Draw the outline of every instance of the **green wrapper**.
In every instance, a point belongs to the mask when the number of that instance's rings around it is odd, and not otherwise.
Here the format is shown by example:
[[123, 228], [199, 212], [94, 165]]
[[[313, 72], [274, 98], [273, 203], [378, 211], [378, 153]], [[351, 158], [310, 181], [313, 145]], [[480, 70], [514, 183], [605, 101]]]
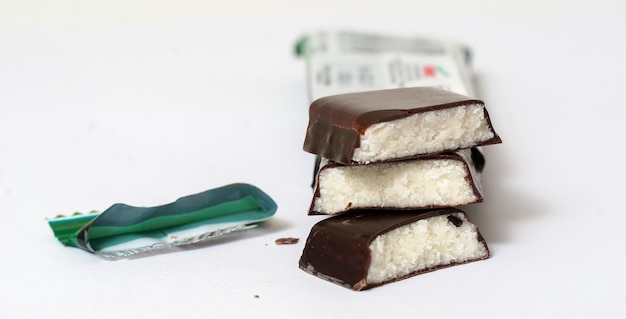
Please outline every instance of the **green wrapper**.
[[248, 229], [272, 217], [277, 209], [276, 203], [266, 194], [257, 187], [247, 184], [237, 183], [180, 198], [173, 203], [154, 207], [136, 207], [124, 204], [115, 204], [101, 213], [78, 214], [68, 217], [58, 217], [48, 221], [55, 235], [62, 244], [82, 249], [108, 258], [124, 257], [146, 251], [194, 243], [236, 231]]

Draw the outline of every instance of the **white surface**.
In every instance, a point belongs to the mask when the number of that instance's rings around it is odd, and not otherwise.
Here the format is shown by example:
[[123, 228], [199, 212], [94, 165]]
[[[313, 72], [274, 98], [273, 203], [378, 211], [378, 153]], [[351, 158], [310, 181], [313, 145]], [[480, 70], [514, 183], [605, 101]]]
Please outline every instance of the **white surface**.
[[[88, 5], [83, 1], [22, 2], [0, 4], [0, 229], [0, 318], [120, 317], [239, 318], [258, 316], [277, 318], [342, 318], [375, 317], [392, 311], [392, 317], [455, 318], [616, 318], [626, 315], [626, 275], [624, 191], [624, 93], [626, 89], [626, 6], [615, 1], [534, 1], [505, 4], [403, 1], [370, 2], [310, 1], [213, 2], [111, 1]], [[487, 201], [468, 210], [488, 242], [494, 256], [488, 260], [426, 274], [365, 292], [353, 292], [308, 275], [296, 267], [309, 228], [320, 218], [306, 216], [313, 157], [301, 150], [306, 123], [305, 65], [292, 56], [293, 41], [307, 31], [340, 27], [405, 35], [443, 36], [464, 41], [474, 49], [477, 89], [504, 144], [485, 148], [488, 163], [484, 176]], [[118, 201], [136, 205], [159, 205], [184, 195], [241, 180], [259, 186], [278, 202], [279, 209], [271, 224], [236, 237], [157, 255], [111, 262], [57, 243], [44, 219], [62, 213], [103, 209]], [[275, 246], [274, 239], [288, 236], [302, 238], [297, 245]]]

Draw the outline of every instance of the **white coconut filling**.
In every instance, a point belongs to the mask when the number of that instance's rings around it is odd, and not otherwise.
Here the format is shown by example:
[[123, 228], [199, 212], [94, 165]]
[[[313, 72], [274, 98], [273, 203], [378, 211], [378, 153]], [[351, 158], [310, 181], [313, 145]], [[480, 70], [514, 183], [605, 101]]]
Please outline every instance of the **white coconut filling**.
[[368, 283], [374, 284], [401, 277], [415, 272], [433, 267], [487, 258], [488, 251], [484, 244], [478, 240], [477, 228], [461, 214], [452, 214], [462, 220], [462, 224], [458, 227], [448, 220], [447, 215], [432, 217], [395, 229], [379, 236], [373, 240], [369, 247], [371, 252], [371, 261], [366, 279]]
[[314, 200], [313, 210], [325, 214], [331, 214], [347, 210], [349, 208], [368, 208], [372, 207], [387, 208], [413, 208], [441, 206], [456, 206], [475, 202], [478, 198], [475, 193], [466, 169], [464, 163], [458, 160], [444, 159], [434, 159], [430, 160], [414, 160], [375, 164], [331, 167], [322, 169], [319, 175], [319, 196]]
[[428, 154], [470, 147], [495, 137], [485, 117], [484, 106], [479, 104], [470, 104], [456, 107], [415, 114], [401, 119], [375, 124], [369, 127], [361, 137], [360, 146], [354, 150], [353, 157], [354, 162], [364, 163], [411, 156], [418, 154]]

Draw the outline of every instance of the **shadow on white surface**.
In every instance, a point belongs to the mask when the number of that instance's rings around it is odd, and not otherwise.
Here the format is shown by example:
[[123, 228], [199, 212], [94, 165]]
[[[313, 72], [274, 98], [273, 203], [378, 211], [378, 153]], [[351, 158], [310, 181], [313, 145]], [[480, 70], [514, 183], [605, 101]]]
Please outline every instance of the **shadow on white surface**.
[[482, 183], [484, 191], [485, 202], [466, 206], [461, 208], [469, 214], [471, 219], [478, 227], [481, 233], [488, 243], [499, 243], [512, 242], [516, 240], [515, 236], [520, 233], [525, 223], [545, 218], [550, 210], [547, 200], [526, 192], [524, 188], [516, 186], [515, 180], [512, 176], [510, 167], [511, 163], [507, 162], [507, 158], [504, 156], [507, 148], [504, 144], [482, 149], [486, 159], [485, 171], [482, 176]]
[[513, 136], [515, 132], [508, 121], [514, 113], [503, 105], [496, 105], [492, 107], [489, 103], [490, 97], [498, 94], [491, 88], [487, 88], [490, 81], [489, 74], [475, 72], [473, 79], [477, 99], [484, 99], [495, 129], [503, 140], [502, 144], [490, 145], [480, 148], [486, 159], [485, 168], [482, 174], [482, 184], [484, 192], [484, 202], [461, 207], [478, 227], [488, 244], [503, 243], [510, 243], [516, 241], [516, 236], [521, 233], [526, 223], [546, 217], [549, 209], [547, 198], [539, 198], [536, 193], [532, 194], [519, 182], [521, 175], [524, 158], [517, 158], [521, 155], [528, 156], [534, 155], [519, 149], [520, 145], [515, 144], [519, 137]]

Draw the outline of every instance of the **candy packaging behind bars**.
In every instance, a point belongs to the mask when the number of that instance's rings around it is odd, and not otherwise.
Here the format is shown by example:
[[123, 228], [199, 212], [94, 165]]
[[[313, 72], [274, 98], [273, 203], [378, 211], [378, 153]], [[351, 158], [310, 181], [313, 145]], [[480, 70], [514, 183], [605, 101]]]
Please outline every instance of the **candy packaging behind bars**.
[[307, 64], [307, 82], [311, 101], [323, 97], [332, 95], [366, 91], [407, 87], [435, 87], [448, 90], [460, 94], [474, 97], [474, 91], [471, 79], [471, 50], [465, 45], [446, 40], [414, 37], [398, 37], [346, 32], [318, 32], [306, 36], [297, 43], [296, 52], [305, 59]]

